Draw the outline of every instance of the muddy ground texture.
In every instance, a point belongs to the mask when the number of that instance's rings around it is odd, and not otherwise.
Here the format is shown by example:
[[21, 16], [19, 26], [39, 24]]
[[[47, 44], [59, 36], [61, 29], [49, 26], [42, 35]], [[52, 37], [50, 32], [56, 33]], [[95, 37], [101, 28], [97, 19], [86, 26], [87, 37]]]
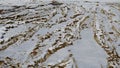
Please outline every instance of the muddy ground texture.
[[[0, 4], [0, 68], [82, 68], [95, 68], [119, 68], [120, 66], [120, 4], [116, 3], [107, 3], [91, 2], [86, 1], [82, 2], [69, 2], [63, 3], [59, 2], [41, 3], [31, 3], [31, 4], [16, 6], [18, 5], [4, 5]], [[93, 54], [95, 52], [99, 51], [103, 53], [103, 56], [105, 63], [101, 62], [97, 63], [92, 60], [91, 61], [83, 58], [80, 60], [82, 53], [87, 58], [91, 57], [85, 55], [89, 54]], [[92, 51], [91, 51], [85, 47], [86, 50], [82, 50], [82, 45], [83, 47], [86, 45], [93, 48], [91, 49], [97, 49]], [[95, 59], [99, 59], [98, 55], [94, 55]], [[80, 41], [84, 41], [83, 45]], [[76, 58], [75, 55], [80, 56]], [[94, 44], [90, 41], [93, 40]], [[74, 51], [76, 50], [77, 52]]]

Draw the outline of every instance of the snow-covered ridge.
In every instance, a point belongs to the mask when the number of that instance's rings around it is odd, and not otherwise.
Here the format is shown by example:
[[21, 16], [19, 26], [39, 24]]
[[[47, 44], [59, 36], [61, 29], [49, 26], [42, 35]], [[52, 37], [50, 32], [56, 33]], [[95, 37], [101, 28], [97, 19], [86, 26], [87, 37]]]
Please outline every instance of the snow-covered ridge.
[[[48, 2], [53, 1], [53, 0], [0, 0], [0, 4], [9, 5], [23, 5], [28, 4], [32, 2], [36, 3], [35, 2], [37, 3], [40, 2]], [[62, 2], [75, 1], [79, 1], [83, 2], [84, 1], [97, 2], [105, 2], [114, 3], [112, 2], [120, 3], [120, 0], [55, 0], [56, 1]]]

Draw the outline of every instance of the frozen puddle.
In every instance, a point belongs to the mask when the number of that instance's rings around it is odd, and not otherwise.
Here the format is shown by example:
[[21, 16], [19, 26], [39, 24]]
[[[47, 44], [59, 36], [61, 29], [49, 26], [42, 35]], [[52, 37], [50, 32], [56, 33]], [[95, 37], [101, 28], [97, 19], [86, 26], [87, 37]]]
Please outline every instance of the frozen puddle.
[[120, 15], [120, 4], [115, 2], [106, 2], [84, 1], [65, 1], [63, 2], [62, 0], [58, 2], [45, 1], [31, 0], [30, 1], [26, 0], [17, 2], [17, 0], [10, 0], [10, 4], [5, 1], [0, 0], [0, 68], [119, 68], [120, 66], [120, 19], [119, 21]]

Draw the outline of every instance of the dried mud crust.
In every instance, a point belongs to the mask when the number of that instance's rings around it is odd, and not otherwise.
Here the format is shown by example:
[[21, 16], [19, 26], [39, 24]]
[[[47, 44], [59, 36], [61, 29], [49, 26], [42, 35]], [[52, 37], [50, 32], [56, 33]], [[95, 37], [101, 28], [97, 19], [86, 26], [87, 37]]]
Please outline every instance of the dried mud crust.
[[[52, 3], [44, 4], [34, 4], [19, 6], [14, 6], [0, 5], [0, 7], [7, 7], [5, 8], [0, 8], [0, 29], [1, 33], [0, 38], [0, 64], [1, 68], [30, 68], [79, 68], [74, 57], [74, 56], [70, 50], [68, 50], [68, 55], [62, 60], [56, 63], [52, 64], [47, 63], [48, 58], [63, 49], [72, 46], [74, 46], [74, 42], [83, 38], [85, 38], [81, 36], [81, 31], [83, 31], [86, 29], [92, 29], [94, 39], [104, 51], [107, 55], [108, 57], [106, 58], [107, 62], [107, 67], [110, 68], [119, 68], [120, 66], [120, 52], [116, 49], [119, 47], [120, 43], [120, 19], [119, 21], [120, 15], [120, 11], [119, 4], [115, 3], [98, 3], [100, 2], [94, 3], [90, 2], [86, 2], [79, 4], [73, 2], [71, 3], [60, 3], [56, 4]], [[2, 53], [7, 53], [11, 48], [15, 49], [19, 48], [18, 50], [14, 50], [13, 53], [16, 53], [14, 54], [10, 53], [6, 55]], [[19, 53], [20, 48], [22, 48], [23, 48], [23, 54]], [[24, 57], [19, 57], [22, 55], [27, 55]], [[16, 55], [15, 54], [19, 56], [15, 57], [14, 56]], [[21, 28], [26, 27], [23, 29]], [[102, 68], [102, 66], [100, 63], [101, 67]]]

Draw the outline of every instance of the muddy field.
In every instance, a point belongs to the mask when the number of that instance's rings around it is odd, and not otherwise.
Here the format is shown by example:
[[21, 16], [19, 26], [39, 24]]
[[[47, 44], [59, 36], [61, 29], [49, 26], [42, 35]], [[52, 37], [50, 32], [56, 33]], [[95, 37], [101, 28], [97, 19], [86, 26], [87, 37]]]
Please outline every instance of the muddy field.
[[51, 2], [42, 1], [36, 2], [33, 0], [33, 2], [29, 2], [29, 4], [18, 5], [14, 5], [0, 4], [0, 68], [120, 68], [120, 4], [118, 3], [99, 2], [81, 1], [83, 2], [77, 1], [73, 1], [57, 2], [55, 1]]

